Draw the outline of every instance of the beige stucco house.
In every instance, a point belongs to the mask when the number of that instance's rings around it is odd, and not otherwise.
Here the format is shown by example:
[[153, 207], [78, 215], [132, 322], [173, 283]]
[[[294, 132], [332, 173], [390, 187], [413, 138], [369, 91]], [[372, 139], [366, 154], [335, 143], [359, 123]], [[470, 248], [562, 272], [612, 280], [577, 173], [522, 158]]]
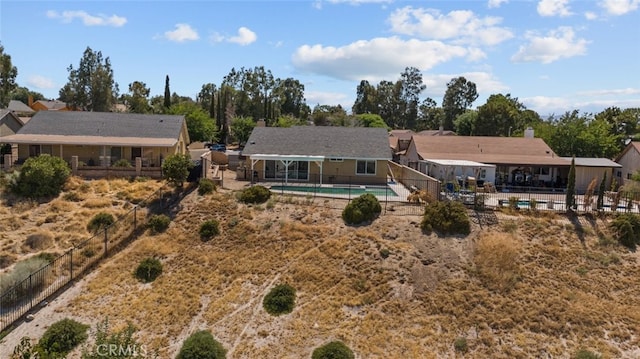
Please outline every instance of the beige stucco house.
[[625, 148], [616, 158], [615, 161], [622, 166], [615, 170], [615, 178], [619, 184], [623, 185], [625, 181], [630, 180], [633, 174], [640, 170], [640, 142], [636, 141], [631, 141]]
[[380, 128], [311, 126], [295, 126], [290, 128], [268, 127], [258, 127], [254, 128], [241, 154], [246, 158], [246, 166], [253, 175], [253, 179], [259, 181], [271, 181], [325, 183], [386, 184], [389, 170], [388, 162], [392, 157], [387, 130]]
[[120, 113], [61, 111], [40, 111], [15, 134], [4, 137], [3, 141], [18, 145], [18, 163], [28, 158], [45, 153], [62, 158], [72, 164], [72, 158], [76, 157], [84, 170], [93, 167], [109, 168], [117, 161], [123, 159], [135, 166], [138, 160], [143, 168], [160, 168], [163, 159], [172, 154], [186, 154], [189, 138], [184, 116]]

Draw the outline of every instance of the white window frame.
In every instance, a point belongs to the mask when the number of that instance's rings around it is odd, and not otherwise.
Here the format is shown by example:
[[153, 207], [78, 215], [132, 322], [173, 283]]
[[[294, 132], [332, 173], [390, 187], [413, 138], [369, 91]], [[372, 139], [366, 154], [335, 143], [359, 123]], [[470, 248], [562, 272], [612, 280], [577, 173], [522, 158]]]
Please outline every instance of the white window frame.
[[[377, 161], [375, 160], [356, 160], [355, 172], [357, 176], [375, 176], [377, 172]], [[358, 165], [361, 161], [365, 163], [365, 172], [361, 174], [358, 170]], [[371, 162], [373, 162], [373, 173], [369, 173], [368, 170], [369, 166], [367, 164]]]

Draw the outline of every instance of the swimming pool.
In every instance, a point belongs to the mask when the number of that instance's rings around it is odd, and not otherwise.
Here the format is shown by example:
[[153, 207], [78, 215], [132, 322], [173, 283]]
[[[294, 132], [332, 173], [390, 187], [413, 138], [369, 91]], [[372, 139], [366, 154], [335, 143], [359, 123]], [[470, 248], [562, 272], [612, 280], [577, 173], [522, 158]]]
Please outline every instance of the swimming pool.
[[313, 194], [324, 194], [345, 195], [358, 196], [366, 193], [370, 193], [376, 196], [398, 196], [390, 187], [356, 186], [347, 187], [337, 186], [297, 186], [285, 185], [283, 186], [271, 186], [270, 189], [274, 192], [297, 192]]

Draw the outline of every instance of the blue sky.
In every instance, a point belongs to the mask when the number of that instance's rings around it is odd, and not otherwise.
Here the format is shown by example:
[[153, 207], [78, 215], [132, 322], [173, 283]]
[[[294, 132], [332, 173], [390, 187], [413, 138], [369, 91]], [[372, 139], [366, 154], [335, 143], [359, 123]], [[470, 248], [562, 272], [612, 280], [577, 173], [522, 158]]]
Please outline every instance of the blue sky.
[[399, 1], [387, 0], [248, 1], [31, 1], [1, 0], [0, 5], [0, 41], [18, 69], [18, 83], [54, 99], [67, 80], [69, 64], [77, 67], [87, 45], [110, 59], [121, 93], [126, 92], [131, 81], [142, 81], [150, 88], [152, 95], [163, 95], [165, 76], [169, 74], [171, 91], [194, 98], [204, 83], [219, 84], [232, 68], [264, 66], [277, 78], [293, 77], [304, 84], [307, 105], [338, 105], [351, 109], [358, 84], [363, 78], [376, 86], [380, 80], [396, 81], [407, 66], [419, 68], [427, 88], [421, 97], [431, 97], [440, 105], [448, 81], [460, 75], [476, 83], [479, 95], [473, 107], [482, 105], [491, 94], [509, 93], [543, 116], [575, 109], [585, 112], [598, 112], [609, 106], [640, 107], [640, 0], [597, 0], [591, 1], [551, 0]]

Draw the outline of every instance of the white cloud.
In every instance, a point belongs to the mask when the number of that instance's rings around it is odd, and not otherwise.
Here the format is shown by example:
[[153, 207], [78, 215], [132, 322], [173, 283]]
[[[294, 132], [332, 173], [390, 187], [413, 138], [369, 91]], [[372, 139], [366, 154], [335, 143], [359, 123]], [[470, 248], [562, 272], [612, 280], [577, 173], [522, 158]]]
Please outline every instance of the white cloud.
[[462, 46], [448, 45], [438, 41], [402, 40], [396, 37], [388, 38], [375, 38], [371, 40], [362, 40], [340, 47], [317, 45], [305, 45], [298, 48], [292, 56], [292, 64], [301, 71], [319, 74], [339, 79], [356, 81], [365, 80], [376, 82], [385, 79], [395, 80], [406, 67], [415, 67], [423, 71], [430, 69], [441, 63], [449, 61], [455, 58], [462, 58], [469, 55], [470, 51]]
[[256, 41], [257, 37], [256, 33], [245, 27], [240, 27], [236, 36], [231, 36], [227, 37], [218, 33], [215, 33], [210, 36], [210, 40], [213, 42], [224, 42], [235, 43], [244, 46], [248, 45]]
[[33, 76], [29, 76], [27, 80], [27, 84], [36, 88], [41, 89], [50, 89], [55, 88], [55, 84], [54, 84], [53, 80], [50, 79], [43, 76], [37, 75], [31, 75]]
[[629, 12], [637, 10], [640, 4], [640, 0], [603, 0], [598, 4], [602, 7], [611, 15], [623, 15]]
[[503, 20], [499, 17], [479, 17], [471, 11], [466, 10], [452, 11], [445, 15], [434, 9], [413, 8], [408, 6], [395, 10], [387, 20], [391, 25], [391, 31], [396, 33], [430, 39], [442, 40], [449, 39], [459, 44], [495, 45], [513, 37], [513, 33], [509, 29], [498, 26]]
[[584, 15], [587, 20], [594, 20], [598, 17], [596, 13], [592, 12], [588, 11], [590, 12], [585, 12]]
[[509, 0], [489, 0], [488, 3], [488, 7], [491, 8], [496, 8], [500, 7], [503, 3], [508, 3]]
[[95, 15], [91, 15], [86, 12], [81, 10], [75, 11], [64, 11], [61, 13], [50, 9], [46, 14], [47, 17], [53, 19], [61, 19], [65, 23], [69, 23], [76, 19], [80, 19], [85, 26], [107, 26], [120, 27], [126, 24], [127, 20], [125, 17], [114, 15], [109, 16], [101, 14]]
[[579, 39], [575, 38], [575, 33], [571, 27], [559, 27], [558, 29], [550, 31], [546, 36], [539, 36], [533, 32], [529, 32], [524, 36], [528, 39], [528, 43], [520, 47], [518, 52], [510, 59], [515, 62], [534, 62], [538, 61], [547, 64], [562, 59], [586, 54], [588, 41], [584, 39]]
[[578, 92], [579, 95], [599, 97], [606, 96], [619, 96], [632, 95], [636, 95], [640, 94], [640, 88], [624, 88], [622, 89], [612, 89], [600, 90], [588, 91]]
[[238, 30], [238, 35], [229, 38], [228, 41], [232, 43], [236, 43], [243, 46], [248, 45], [256, 41], [257, 37], [256, 33], [245, 27], [240, 27]]
[[540, 0], [537, 6], [537, 11], [539, 15], [544, 16], [559, 16], [564, 17], [572, 15], [568, 5], [569, 0]]
[[199, 36], [196, 30], [195, 30], [189, 25], [180, 23], [175, 25], [175, 30], [171, 31], [166, 31], [164, 34], [164, 38], [170, 41], [178, 42], [193, 41], [198, 40]]

